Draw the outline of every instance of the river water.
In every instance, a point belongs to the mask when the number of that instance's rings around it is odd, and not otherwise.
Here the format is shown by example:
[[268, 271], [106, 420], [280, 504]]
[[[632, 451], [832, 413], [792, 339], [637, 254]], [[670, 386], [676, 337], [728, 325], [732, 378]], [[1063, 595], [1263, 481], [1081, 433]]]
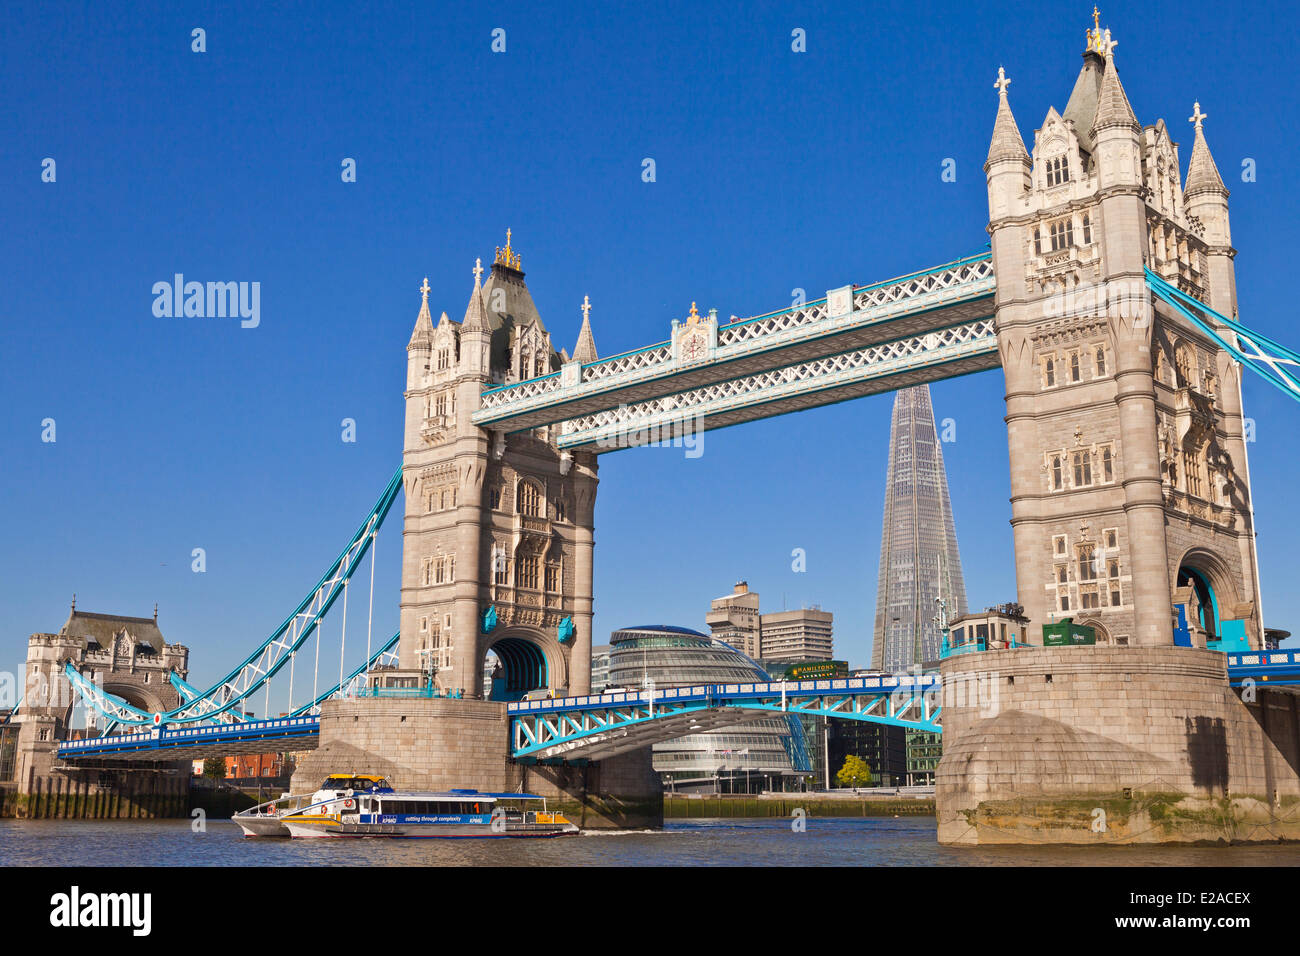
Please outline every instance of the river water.
[[1226, 847], [1029, 847], [962, 849], [938, 846], [934, 818], [807, 818], [805, 832], [794, 832], [788, 819], [674, 819], [661, 831], [588, 832], [578, 836], [540, 840], [328, 840], [249, 839], [229, 820], [208, 820], [205, 832], [195, 833], [190, 820], [116, 821], [0, 820], [0, 866], [350, 866], [371, 864], [407, 866], [880, 866], [1261, 866], [1300, 866], [1300, 844]]

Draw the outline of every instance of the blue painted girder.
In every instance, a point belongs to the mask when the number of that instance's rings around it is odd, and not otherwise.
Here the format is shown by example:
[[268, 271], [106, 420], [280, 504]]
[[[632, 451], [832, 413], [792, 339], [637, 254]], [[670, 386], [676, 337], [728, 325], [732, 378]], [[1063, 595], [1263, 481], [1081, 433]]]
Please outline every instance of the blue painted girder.
[[628, 692], [551, 700], [521, 702], [507, 707], [511, 722], [511, 756], [516, 757], [601, 759], [693, 732], [743, 722], [765, 712], [843, 718], [941, 732], [938, 675], [883, 676], [807, 681], [701, 685], [644, 692]]

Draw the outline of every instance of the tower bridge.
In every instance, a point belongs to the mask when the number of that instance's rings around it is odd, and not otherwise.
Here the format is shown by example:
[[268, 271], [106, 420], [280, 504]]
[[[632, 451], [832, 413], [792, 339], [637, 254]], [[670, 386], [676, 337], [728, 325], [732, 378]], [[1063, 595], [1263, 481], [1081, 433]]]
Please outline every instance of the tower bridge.
[[[817, 300], [726, 323], [693, 305], [663, 342], [600, 359], [586, 301], [575, 351], [557, 350], [531, 296], [510, 232], [487, 274], [478, 262], [462, 320], [432, 316], [428, 279], [407, 349], [403, 465], [348, 546], [293, 614], [235, 670], [208, 691], [177, 686], [181, 703], [152, 714], [91, 686], [73, 661], [63, 673], [108, 720], [135, 730], [137, 739], [59, 746], [61, 765], [150, 750], [143, 738], [217, 748], [257, 733], [237, 718], [242, 704], [287, 677], [289, 729], [316, 744], [299, 765], [298, 788], [343, 765], [384, 773], [400, 785], [534, 790], [581, 804], [583, 817], [619, 826], [654, 821], [659, 791], [645, 748], [657, 739], [775, 709], [943, 729], [946, 744], [937, 784], [940, 840], [951, 843], [1300, 837], [1300, 721], [1284, 680], [1297, 663], [1265, 656], [1241, 382], [1246, 368], [1300, 401], [1300, 354], [1253, 331], [1239, 318], [1226, 189], [1211, 156], [1197, 102], [1186, 179], [1169, 126], [1139, 123], [1118, 76], [1114, 40], [1095, 18], [1065, 108], [1048, 107], [1029, 150], [1014, 117], [1002, 68], [987, 163], [989, 251], [882, 282], [841, 286]], [[940, 668], [942, 687], [974, 685], [990, 693], [936, 703], [928, 688], [750, 686], [661, 689], [616, 700], [590, 693], [595, 508], [599, 455], [673, 428], [714, 429], [943, 378], [997, 368], [1004, 376], [1017, 592], [1031, 629], [1064, 615], [1095, 628], [1096, 647], [1022, 647], [949, 657]], [[362, 667], [344, 680], [347, 590], [399, 489], [404, 495], [400, 630], [394, 659], [380, 667], [369, 646]], [[338, 683], [319, 693], [322, 619], [342, 596]], [[484, 659], [493, 653], [508, 672], [496, 700], [484, 699]], [[1077, 810], [1100, 801], [1119, 808], [1103, 836]], [[1154, 826], [1147, 797], [1178, 806], [1177, 825]], [[315, 650], [312, 692], [293, 676]], [[60, 715], [28, 706], [19, 719], [55, 721]], [[520, 700], [544, 688], [555, 700]]]

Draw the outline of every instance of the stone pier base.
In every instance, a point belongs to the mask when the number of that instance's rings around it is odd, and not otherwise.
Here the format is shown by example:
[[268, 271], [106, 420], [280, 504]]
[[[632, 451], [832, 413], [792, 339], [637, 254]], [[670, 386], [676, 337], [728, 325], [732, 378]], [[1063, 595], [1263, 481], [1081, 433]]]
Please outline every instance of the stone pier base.
[[939, 842], [952, 845], [1035, 844], [1126, 844], [1300, 840], [1300, 751], [1296, 703], [1289, 690], [1256, 688], [1254, 701], [1246, 704], [1226, 682], [1226, 656], [1213, 651], [1179, 647], [1098, 647], [1006, 649], [951, 658], [942, 663], [944, 746], [935, 784]]
[[329, 701], [322, 707], [320, 746], [300, 759], [290, 786], [293, 793], [314, 791], [328, 774], [342, 772], [383, 774], [397, 788], [440, 790], [465, 787], [487, 792], [530, 792], [546, 797], [550, 807], [584, 828], [638, 828], [663, 826], [662, 787], [652, 768], [649, 748], [583, 766], [547, 766], [516, 764], [509, 759], [508, 720], [504, 703], [440, 698], [365, 698]]

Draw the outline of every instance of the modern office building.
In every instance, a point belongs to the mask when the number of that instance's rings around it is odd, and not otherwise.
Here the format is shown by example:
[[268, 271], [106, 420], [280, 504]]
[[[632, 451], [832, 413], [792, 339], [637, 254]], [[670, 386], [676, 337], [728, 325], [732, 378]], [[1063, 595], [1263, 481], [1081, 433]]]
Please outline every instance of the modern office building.
[[761, 614], [759, 592], [749, 590], [747, 582], [739, 581], [731, 594], [713, 600], [706, 621], [714, 638], [728, 644], [755, 660], [792, 662], [828, 660], [833, 654], [833, 614], [815, 605], [798, 609]]
[[[670, 788], [754, 792], [764, 789], [798, 789], [813, 770], [800, 721], [792, 715], [768, 717], [679, 737], [653, 746], [653, 766]], [[694, 684], [765, 680], [770, 677], [753, 659], [719, 640], [687, 628], [662, 625], [622, 628], [611, 635], [609, 678], [610, 686], [642, 688], [652, 684], [655, 689]]]
[[838, 787], [835, 777], [849, 755], [858, 756], [866, 762], [871, 772], [870, 786], [898, 786], [907, 783], [907, 756], [906, 733], [903, 727], [854, 720], [830, 719], [826, 721], [827, 770], [830, 782], [818, 781], [823, 785]]
[[942, 734], [921, 730], [907, 729], [905, 733], [906, 751], [906, 783], [911, 786], [934, 785], [938, 764], [942, 755]]
[[761, 656], [763, 660], [796, 662], [829, 660], [833, 654], [832, 641], [833, 615], [816, 606], [806, 608], [763, 614], [760, 618], [760, 636]]
[[749, 590], [747, 582], [741, 581], [736, 583], [731, 594], [713, 600], [706, 621], [714, 638], [727, 644], [749, 657], [757, 659], [761, 657], [759, 594]]
[[939, 659], [942, 638], [935, 620], [938, 599], [943, 596], [949, 618], [966, 613], [966, 598], [941, 446], [936, 428], [927, 384], [896, 391], [892, 418], [871, 668], [892, 673]]
[[599, 645], [592, 648], [591, 669], [591, 680], [590, 689], [592, 693], [601, 693], [609, 686], [611, 653], [611, 645]]

